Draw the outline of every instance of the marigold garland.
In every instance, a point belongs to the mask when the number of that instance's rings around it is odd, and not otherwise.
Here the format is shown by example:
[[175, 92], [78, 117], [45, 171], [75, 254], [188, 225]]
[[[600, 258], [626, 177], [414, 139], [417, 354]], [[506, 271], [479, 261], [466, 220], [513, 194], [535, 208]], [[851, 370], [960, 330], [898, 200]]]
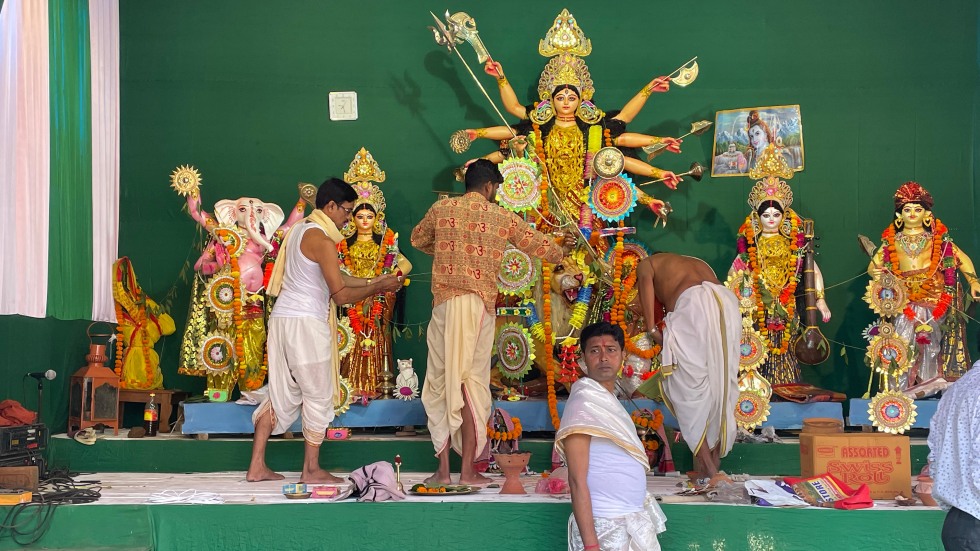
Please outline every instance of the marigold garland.
[[547, 218], [549, 215], [549, 204], [547, 191], [549, 184], [549, 173], [546, 160], [542, 136], [539, 123], [533, 123], [533, 130], [535, 137], [535, 151], [538, 158], [541, 172], [541, 180], [540, 187], [541, 201], [540, 205], [542, 218]]
[[241, 289], [242, 285], [240, 277], [240, 271], [238, 257], [234, 255], [230, 258], [231, 271], [231, 275], [234, 281], [233, 296], [233, 320], [235, 328], [235, 342], [234, 347], [238, 378], [245, 378], [246, 374], [246, 364], [244, 350], [244, 315]]
[[[553, 427], [558, 431], [560, 424], [560, 419], [557, 409], [557, 398], [555, 388], [554, 358], [553, 349], [554, 342], [552, 330], [551, 305], [550, 292], [543, 293], [542, 308], [544, 335], [545, 369], [548, 388], [548, 407]], [[542, 281], [550, 281], [551, 273], [551, 265], [547, 262], [542, 262]]]
[[[948, 234], [948, 228], [938, 219], [934, 219], [932, 239], [933, 245], [928, 272], [929, 276], [917, 291], [908, 288], [909, 295], [908, 302], [917, 302], [929, 296], [934, 290], [935, 279], [931, 275], [941, 268], [943, 272], [943, 290], [932, 313], [933, 318], [937, 320], [943, 317], [952, 303], [956, 283], [955, 260], [952, 244]], [[897, 277], [902, 278], [903, 272], [899, 265], [895, 240], [897, 235], [894, 226], [890, 224], [881, 235], [885, 246], [883, 250], [883, 261], [886, 268]], [[915, 320], [915, 311], [908, 305], [903, 312], [906, 317], [911, 320]]]
[[[366, 320], [363, 314], [363, 300], [349, 307], [347, 311], [353, 333], [362, 335], [362, 345], [361, 352], [362, 356], [369, 356], [376, 343], [372, 338], [378, 328], [377, 324], [381, 317], [385, 299], [385, 293], [379, 293], [374, 299], [369, 313]], [[381, 246], [385, 252], [384, 256], [380, 255], [374, 269], [374, 278], [390, 272], [395, 264], [397, 256], [397, 234], [389, 228], [385, 232]], [[341, 240], [337, 245], [340, 260], [346, 268], [348, 273], [353, 273], [353, 262], [350, 256], [346, 240]]]
[[522, 434], [522, 426], [518, 417], [512, 417], [511, 420], [514, 426], [514, 429], [509, 431], [497, 431], [492, 420], [487, 426], [487, 435], [489, 439], [496, 440], [501, 442], [518, 440]]
[[659, 410], [636, 410], [631, 415], [631, 420], [638, 429], [645, 429], [646, 432], [642, 438], [642, 443], [646, 451], [658, 451], [660, 444], [652, 435], [663, 425], [663, 413]]
[[[791, 334], [790, 320], [795, 316], [795, 293], [800, 277], [801, 258], [798, 253], [804, 237], [802, 230], [802, 221], [794, 211], [788, 209], [791, 231], [789, 239], [790, 253], [786, 260], [786, 270], [791, 274], [786, 284], [780, 291], [778, 296], [770, 292], [786, 312], [785, 321], [780, 325], [769, 326], [767, 319], [767, 312], [775, 316], [775, 305], [768, 309], [762, 299], [761, 287], [765, 285], [757, 255], [756, 236], [749, 218], [739, 228], [738, 251], [742, 261], [749, 266], [752, 275], [751, 282], [757, 303], [754, 313], [755, 323], [760, 334], [766, 342], [772, 353], [782, 355], [787, 353]], [[773, 346], [773, 333], [783, 333], [779, 347]]]

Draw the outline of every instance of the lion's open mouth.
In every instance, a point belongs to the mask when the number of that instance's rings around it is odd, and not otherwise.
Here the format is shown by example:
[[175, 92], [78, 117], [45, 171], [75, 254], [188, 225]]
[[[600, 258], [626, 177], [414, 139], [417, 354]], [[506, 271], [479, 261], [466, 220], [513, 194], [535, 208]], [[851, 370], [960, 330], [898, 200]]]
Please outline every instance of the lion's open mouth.
[[563, 294], [566, 300], [570, 303], [574, 302], [577, 298], [578, 294], [578, 288], [568, 288], [563, 291]]

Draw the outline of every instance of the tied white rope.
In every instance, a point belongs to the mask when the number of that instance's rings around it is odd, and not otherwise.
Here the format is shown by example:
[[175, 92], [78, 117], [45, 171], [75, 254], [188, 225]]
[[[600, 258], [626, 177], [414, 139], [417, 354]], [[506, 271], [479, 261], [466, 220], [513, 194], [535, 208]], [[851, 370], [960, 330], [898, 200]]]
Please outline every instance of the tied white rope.
[[225, 501], [219, 494], [210, 492], [200, 492], [197, 490], [189, 489], [178, 492], [173, 490], [166, 490], [150, 495], [147, 499], [146, 503], [159, 504], [178, 504], [182, 503], [191, 504], [221, 504]]

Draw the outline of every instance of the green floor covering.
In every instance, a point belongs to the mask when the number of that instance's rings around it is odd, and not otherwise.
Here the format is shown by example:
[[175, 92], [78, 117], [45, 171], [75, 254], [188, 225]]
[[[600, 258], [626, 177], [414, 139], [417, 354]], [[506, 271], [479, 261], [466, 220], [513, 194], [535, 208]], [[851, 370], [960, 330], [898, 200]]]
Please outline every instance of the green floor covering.
[[[206, 472], [247, 470], [251, 449], [251, 439], [225, 439], [197, 440], [179, 437], [99, 440], [92, 446], [86, 446], [63, 437], [55, 437], [50, 440], [48, 457], [51, 467], [64, 467], [83, 472]], [[402, 439], [393, 437], [370, 439], [360, 436], [352, 440], [324, 443], [321, 452], [321, 465], [328, 470], [349, 471], [378, 460], [392, 461], [396, 454], [401, 454], [405, 471], [434, 471], [437, 465], [429, 439], [419, 437]], [[730, 454], [723, 459], [722, 468], [728, 472], [761, 475], [800, 475], [799, 445], [795, 441], [781, 444], [755, 444], [737, 443]], [[300, 467], [303, 451], [303, 440], [272, 439], [268, 447], [267, 462], [273, 470], [297, 471]], [[541, 439], [521, 440], [521, 448], [533, 452], [530, 467], [538, 472], [550, 468], [552, 441]], [[924, 442], [914, 441], [910, 451], [912, 472], [917, 474], [926, 462], [928, 449]], [[684, 443], [672, 445], [677, 471], [689, 471], [693, 464], [690, 451]]]
[[[472, 550], [542, 551], [566, 549], [566, 523], [571, 510], [569, 502], [537, 503], [432, 502], [428, 503], [291, 503], [272, 505], [95, 505], [61, 506], [54, 510], [48, 531], [32, 549], [241, 549]], [[831, 550], [939, 550], [943, 512], [935, 509], [884, 509], [845, 511], [822, 509], [785, 510], [746, 506], [664, 505], [669, 528], [660, 538], [664, 550], [707, 551]], [[89, 447], [64, 438], [53, 438], [49, 450], [50, 464], [80, 471], [181, 472], [245, 470], [251, 446], [250, 440], [198, 440], [187, 439], [103, 440]], [[436, 468], [427, 439], [357, 440], [325, 443], [322, 465], [331, 470], [344, 471], [401, 453], [408, 471], [427, 471]], [[798, 474], [798, 444], [737, 444], [722, 466], [729, 472], [759, 474]], [[269, 448], [269, 465], [276, 470], [297, 470], [302, 453], [302, 440], [273, 440]], [[538, 471], [548, 467], [551, 445], [547, 440], [528, 440], [521, 445], [535, 453], [530, 466]], [[690, 454], [683, 445], [674, 447], [679, 471], [691, 468]], [[912, 467], [916, 472], [925, 461], [926, 446], [912, 445]], [[0, 538], [0, 551], [21, 548], [6, 534]]]
[[[96, 505], [59, 506], [54, 512], [49, 530], [32, 549], [148, 549], [159, 550], [230, 549], [288, 550], [293, 549], [356, 550], [484, 550], [537, 551], [566, 549], [566, 524], [571, 508], [567, 501], [552, 504], [476, 503], [366, 503], [346, 502], [337, 504], [215, 505], [100, 506]], [[664, 505], [668, 528], [660, 540], [664, 550], [712, 551], [833, 550], [941, 550], [940, 533], [944, 513], [938, 510], [882, 510], [840, 511], [824, 509], [778, 510], [747, 506], [695, 505]], [[6, 537], [0, 540], [0, 550], [21, 548]]]

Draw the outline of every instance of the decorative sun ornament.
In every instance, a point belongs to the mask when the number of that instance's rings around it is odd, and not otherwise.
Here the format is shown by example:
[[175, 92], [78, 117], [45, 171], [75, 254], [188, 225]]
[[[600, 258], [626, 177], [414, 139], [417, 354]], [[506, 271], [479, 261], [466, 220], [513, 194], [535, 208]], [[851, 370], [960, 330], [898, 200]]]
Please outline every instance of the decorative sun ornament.
[[606, 222], [617, 223], [627, 217], [634, 210], [638, 197], [637, 189], [629, 177], [622, 174], [613, 178], [597, 180], [592, 186], [589, 196], [589, 205], [595, 215]]
[[[649, 256], [649, 251], [646, 245], [639, 241], [631, 238], [624, 238], [624, 246], [621, 254], [623, 259], [623, 264], [632, 263], [634, 267], [643, 259]], [[615, 247], [610, 247], [606, 252], [604, 257], [605, 261], [611, 264], [615, 259]], [[579, 262], [579, 268], [586, 272], [589, 265], [584, 262]]]
[[766, 342], [760, 334], [753, 327], [749, 326], [743, 328], [739, 349], [739, 367], [741, 371], [749, 371], [755, 369], [764, 363], [768, 356], [769, 348]]
[[497, 191], [497, 200], [500, 205], [507, 209], [519, 214], [538, 206], [541, 200], [540, 189], [540, 174], [538, 165], [529, 159], [519, 158], [511, 158], [502, 162], [499, 167], [503, 180]]
[[752, 430], [765, 422], [771, 410], [771, 406], [768, 398], [756, 391], [748, 390], [744, 390], [740, 392], [736, 406], [735, 416], [738, 426], [746, 430]]
[[342, 360], [348, 355], [353, 348], [354, 338], [349, 319], [347, 316], [337, 319], [337, 333], [339, 358]]
[[902, 434], [912, 426], [917, 416], [916, 407], [913, 400], [901, 392], [889, 390], [880, 392], [870, 401], [868, 412], [872, 423], [879, 431], [892, 434]]
[[500, 292], [508, 295], [521, 296], [534, 285], [537, 277], [537, 271], [534, 263], [529, 255], [515, 248], [508, 248], [503, 254], [497, 277], [497, 287]]
[[893, 317], [902, 313], [908, 301], [906, 286], [893, 274], [889, 272], [883, 272], [880, 276], [869, 282], [863, 300], [868, 303], [873, 311], [884, 317]]
[[198, 358], [202, 365], [206, 367], [209, 372], [216, 373], [222, 373], [227, 371], [231, 366], [234, 360], [234, 345], [229, 337], [220, 333], [212, 333], [205, 336], [198, 353]]
[[335, 404], [334, 411], [336, 416], [341, 415], [349, 410], [351, 405], [356, 399], [356, 398], [353, 394], [351, 386], [348, 380], [344, 377], [340, 377], [339, 380], [338, 390], [339, 398]]
[[750, 272], [743, 270], [739, 270], [731, 274], [724, 284], [735, 294], [739, 301], [739, 307], [742, 314], [747, 314], [755, 311], [758, 302], [755, 290], [752, 284], [752, 277]]
[[215, 230], [215, 234], [222, 243], [231, 257], [238, 257], [244, 250], [246, 241], [246, 237], [244, 233], [236, 227], [230, 226], [226, 227], [220, 227]]
[[502, 376], [515, 380], [519, 379], [529, 372], [534, 358], [533, 349], [530, 344], [531, 335], [527, 329], [515, 323], [507, 323], [502, 326], [498, 332], [495, 345], [496, 353], [498, 357], [498, 368]]
[[236, 285], [235, 279], [230, 275], [220, 275], [212, 278], [208, 284], [206, 290], [206, 294], [210, 308], [218, 315], [233, 313], [235, 289]]
[[199, 173], [193, 166], [187, 165], [183, 165], [176, 168], [171, 175], [171, 186], [179, 195], [183, 196], [190, 195], [195, 196], [198, 194], [201, 183], [201, 178]]
[[879, 373], [893, 376], [897, 376], [907, 371], [911, 363], [908, 341], [896, 332], [894, 326], [887, 322], [882, 322], [878, 327], [878, 334], [872, 340], [868, 348], [867, 355], [874, 370]]

